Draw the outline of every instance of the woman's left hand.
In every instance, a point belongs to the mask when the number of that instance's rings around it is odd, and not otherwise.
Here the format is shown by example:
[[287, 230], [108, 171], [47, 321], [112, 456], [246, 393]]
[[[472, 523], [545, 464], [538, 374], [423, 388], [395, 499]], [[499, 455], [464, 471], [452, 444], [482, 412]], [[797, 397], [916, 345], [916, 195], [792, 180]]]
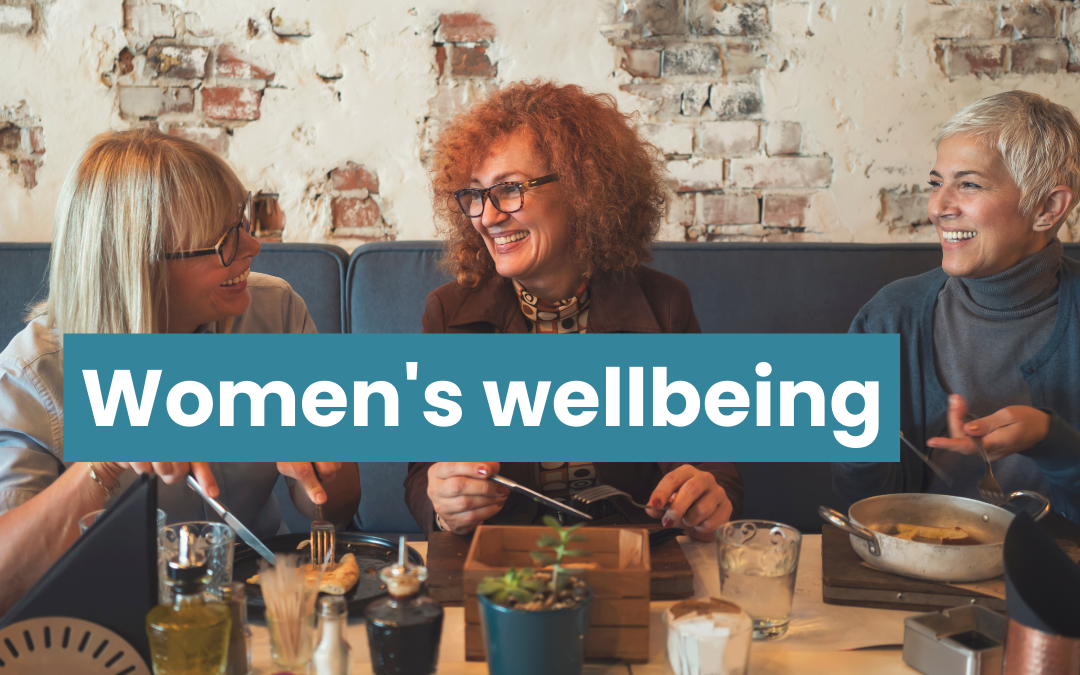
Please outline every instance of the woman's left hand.
[[[327, 481], [333, 477], [342, 467], [344, 463], [334, 462], [277, 462], [277, 470], [283, 475], [294, 479], [301, 485], [308, 497], [313, 503], [321, 505], [326, 503], [327, 496], [320, 480]], [[317, 476], [314, 469], [319, 471]]]
[[[651, 495], [646, 512], [652, 518], [662, 518], [663, 527], [683, 526], [687, 535], [703, 541], [713, 541], [716, 529], [730, 519], [733, 508], [724, 488], [719, 485], [712, 474], [685, 463], [667, 474], [659, 483]], [[674, 500], [668, 503], [674, 493]]]
[[936, 437], [926, 441], [929, 447], [947, 450], [967, 455], [978, 454], [978, 449], [971, 437], [981, 437], [985, 449], [990, 460], [995, 461], [1011, 454], [1026, 451], [1044, 439], [1049, 431], [1051, 417], [1047, 413], [1029, 406], [1008, 406], [990, 415], [969, 423], [964, 422], [968, 407], [962, 396], [953, 395], [949, 397], [948, 419], [951, 438]]

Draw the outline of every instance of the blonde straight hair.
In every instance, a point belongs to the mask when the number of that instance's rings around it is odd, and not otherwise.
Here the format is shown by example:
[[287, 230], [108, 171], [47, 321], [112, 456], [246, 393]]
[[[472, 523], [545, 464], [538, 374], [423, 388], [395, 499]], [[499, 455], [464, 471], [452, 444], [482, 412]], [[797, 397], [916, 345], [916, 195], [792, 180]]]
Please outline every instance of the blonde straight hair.
[[936, 139], [936, 145], [948, 137], [971, 134], [999, 153], [1021, 193], [1020, 212], [1029, 218], [1035, 209], [1050, 193], [1056, 185], [1065, 185], [1073, 191], [1073, 200], [1069, 209], [1054, 226], [1060, 227], [1080, 199], [1080, 125], [1071, 110], [1034, 93], [1015, 90], [992, 95], [974, 102], [957, 113], [943, 125]]
[[165, 253], [213, 246], [227, 228], [234, 224], [247, 195], [233, 170], [213, 152], [193, 142], [147, 129], [103, 133], [93, 139], [67, 176], [56, 208], [50, 266], [48, 298], [32, 309], [29, 318], [45, 315], [49, 326], [63, 333], [150, 333], [168, 330], [161, 322], [167, 315], [167, 270]]

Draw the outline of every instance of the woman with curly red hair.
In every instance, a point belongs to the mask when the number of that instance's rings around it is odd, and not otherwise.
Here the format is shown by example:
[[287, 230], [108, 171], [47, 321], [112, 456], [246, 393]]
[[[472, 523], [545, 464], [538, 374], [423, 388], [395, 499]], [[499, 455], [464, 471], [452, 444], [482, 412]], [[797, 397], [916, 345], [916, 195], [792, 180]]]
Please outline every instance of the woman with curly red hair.
[[[456, 280], [430, 292], [422, 320], [424, 332], [521, 333], [700, 332], [685, 283], [644, 266], [663, 215], [665, 189], [661, 154], [640, 136], [631, 116], [620, 111], [611, 95], [586, 93], [581, 87], [540, 81], [510, 84], [455, 119], [436, 142], [432, 175], [436, 214], [445, 242], [444, 264]], [[741, 510], [742, 481], [731, 463], [413, 463], [406, 482], [407, 502], [424, 532], [438, 528], [466, 534], [485, 521], [525, 523], [539, 521], [545, 510], [488, 480], [496, 472], [565, 502], [576, 492], [600, 483], [616, 485], [650, 508], [638, 510], [627, 501], [600, 502], [591, 516], [614, 523], [662, 519], [664, 525], [684, 527], [691, 536], [710, 540], [719, 526]]]

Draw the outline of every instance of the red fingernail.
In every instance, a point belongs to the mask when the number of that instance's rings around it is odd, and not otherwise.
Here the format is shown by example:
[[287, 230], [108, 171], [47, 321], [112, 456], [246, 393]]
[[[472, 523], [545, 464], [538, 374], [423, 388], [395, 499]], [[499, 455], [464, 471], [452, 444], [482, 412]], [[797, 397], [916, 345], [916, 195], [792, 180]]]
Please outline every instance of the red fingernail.
[[478, 474], [485, 477], [489, 475], [489, 470], [485, 467], [481, 466], [483, 467], [478, 468]]
[[669, 517], [665, 517], [662, 521], [662, 525], [666, 528], [670, 527], [674, 524], [674, 520], [673, 519]]
[[653, 508], [660, 508], [662, 505], [660, 500], [655, 498], [650, 501], [650, 506]]

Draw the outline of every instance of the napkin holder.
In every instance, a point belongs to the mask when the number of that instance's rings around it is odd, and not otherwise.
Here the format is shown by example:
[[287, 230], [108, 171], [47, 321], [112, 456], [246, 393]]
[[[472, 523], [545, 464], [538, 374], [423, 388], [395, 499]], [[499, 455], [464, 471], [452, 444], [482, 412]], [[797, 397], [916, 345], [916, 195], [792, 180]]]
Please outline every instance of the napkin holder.
[[70, 617], [91, 622], [112, 630], [133, 646], [146, 663], [150, 663], [150, 649], [145, 627], [145, 616], [157, 603], [158, 592], [157, 565], [157, 480], [145, 475], [139, 477], [106, 511], [45, 573], [0, 621], [0, 628], [22, 620], [38, 617]]
[[902, 658], [906, 664], [925, 675], [1001, 675], [1008, 624], [1005, 617], [987, 608], [976, 605], [966, 605], [941, 611], [909, 617], [904, 621], [905, 629]]

